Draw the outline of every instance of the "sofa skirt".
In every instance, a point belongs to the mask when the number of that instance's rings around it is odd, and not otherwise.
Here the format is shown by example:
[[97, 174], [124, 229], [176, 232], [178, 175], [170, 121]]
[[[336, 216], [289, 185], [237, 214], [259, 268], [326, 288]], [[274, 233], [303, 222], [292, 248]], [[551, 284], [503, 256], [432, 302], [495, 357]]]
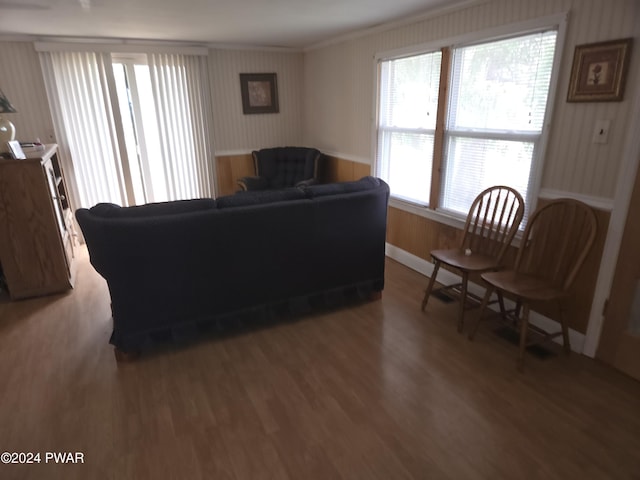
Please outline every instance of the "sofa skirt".
[[163, 328], [121, 333], [115, 326], [109, 342], [123, 352], [130, 353], [156, 348], [163, 344], [188, 344], [203, 338], [223, 337], [269, 326], [285, 320], [300, 319], [309, 314], [357, 304], [370, 299], [384, 288], [384, 278], [381, 278], [297, 297], [289, 298], [285, 300], [238, 310], [228, 313], [190, 319], [182, 319], [174, 324]]

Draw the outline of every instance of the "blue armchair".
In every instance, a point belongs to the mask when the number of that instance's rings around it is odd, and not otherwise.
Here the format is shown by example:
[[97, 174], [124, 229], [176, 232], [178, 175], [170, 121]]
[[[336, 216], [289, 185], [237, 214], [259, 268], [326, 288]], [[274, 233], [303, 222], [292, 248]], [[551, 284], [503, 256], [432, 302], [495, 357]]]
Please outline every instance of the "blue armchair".
[[316, 149], [303, 147], [278, 147], [262, 149], [252, 152], [256, 176], [244, 177], [237, 181], [242, 191], [276, 189], [315, 184], [318, 180], [318, 168], [322, 153]]

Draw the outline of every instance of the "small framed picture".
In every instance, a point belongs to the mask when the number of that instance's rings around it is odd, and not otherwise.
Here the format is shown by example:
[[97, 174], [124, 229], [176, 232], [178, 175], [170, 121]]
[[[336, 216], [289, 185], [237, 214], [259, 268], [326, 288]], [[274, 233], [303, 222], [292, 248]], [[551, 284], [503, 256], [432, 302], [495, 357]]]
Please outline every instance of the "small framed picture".
[[7, 143], [7, 144], [9, 151], [11, 155], [14, 159], [25, 159], [26, 157], [24, 152], [18, 140], [13, 140], [8, 142]]
[[255, 73], [251, 74], [241, 73], [240, 78], [243, 114], [275, 113], [279, 113], [277, 83], [277, 78], [276, 73]]
[[574, 56], [567, 101], [572, 102], [622, 101], [624, 93], [625, 81], [629, 63], [632, 44], [631, 38], [576, 46]]

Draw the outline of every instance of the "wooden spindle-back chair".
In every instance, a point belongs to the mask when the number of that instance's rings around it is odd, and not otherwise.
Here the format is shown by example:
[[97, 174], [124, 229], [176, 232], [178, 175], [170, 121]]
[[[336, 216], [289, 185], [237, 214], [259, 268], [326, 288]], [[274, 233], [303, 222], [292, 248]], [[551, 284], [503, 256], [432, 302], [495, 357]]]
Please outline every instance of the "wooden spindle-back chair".
[[[592, 209], [583, 203], [572, 199], [561, 199], [552, 201], [536, 210], [527, 224], [513, 270], [485, 273], [481, 276], [488, 286], [480, 311], [469, 337], [473, 339], [484, 311], [493, 292], [496, 291], [501, 304], [505, 293], [516, 299], [516, 307], [507, 317], [516, 323], [520, 331], [520, 345], [517, 368], [522, 369], [525, 349], [528, 343], [527, 336], [530, 329], [541, 335], [544, 341], [562, 335], [565, 352], [570, 352], [568, 329], [564, 316], [562, 300], [568, 296], [571, 287], [594, 242], [597, 228], [596, 216]], [[557, 305], [561, 328], [560, 332], [550, 333], [529, 325], [530, 302], [553, 302]]]
[[438, 272], [442, 264], [460, 271], [461, 281], [453, 284], [443, 286], [435, 291], [451, 296], [459, 301], [458, 329], [460, 333], [463, 328], [465, 310], [480, 303], [480, 299], [468, 293], [468, 280], [470, 274], [494, 271], [501, 268], [504, 255], [517, 231], [524, 214], [524, 199], [515, 189], [505, 186], [495, 186], [482, 191], [473, 201], [466, 219], [462, 239], [458, 248], [453, 249], [435, 250], [430, 253], [435, 264], [421, 306], [423, 312], [432, 293]]

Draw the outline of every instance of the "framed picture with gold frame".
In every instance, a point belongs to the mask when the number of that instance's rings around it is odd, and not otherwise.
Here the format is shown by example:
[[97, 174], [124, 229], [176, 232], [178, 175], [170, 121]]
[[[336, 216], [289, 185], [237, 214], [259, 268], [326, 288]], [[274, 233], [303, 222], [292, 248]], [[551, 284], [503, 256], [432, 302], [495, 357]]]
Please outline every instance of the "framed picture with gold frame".
[[628, 69], [632, 44], [632, 37], [618, 40], [597, 43], [578, 45], [575, 49], [567, 99], [568, 102], [622, 101], [623, 99], [626, 77]]

